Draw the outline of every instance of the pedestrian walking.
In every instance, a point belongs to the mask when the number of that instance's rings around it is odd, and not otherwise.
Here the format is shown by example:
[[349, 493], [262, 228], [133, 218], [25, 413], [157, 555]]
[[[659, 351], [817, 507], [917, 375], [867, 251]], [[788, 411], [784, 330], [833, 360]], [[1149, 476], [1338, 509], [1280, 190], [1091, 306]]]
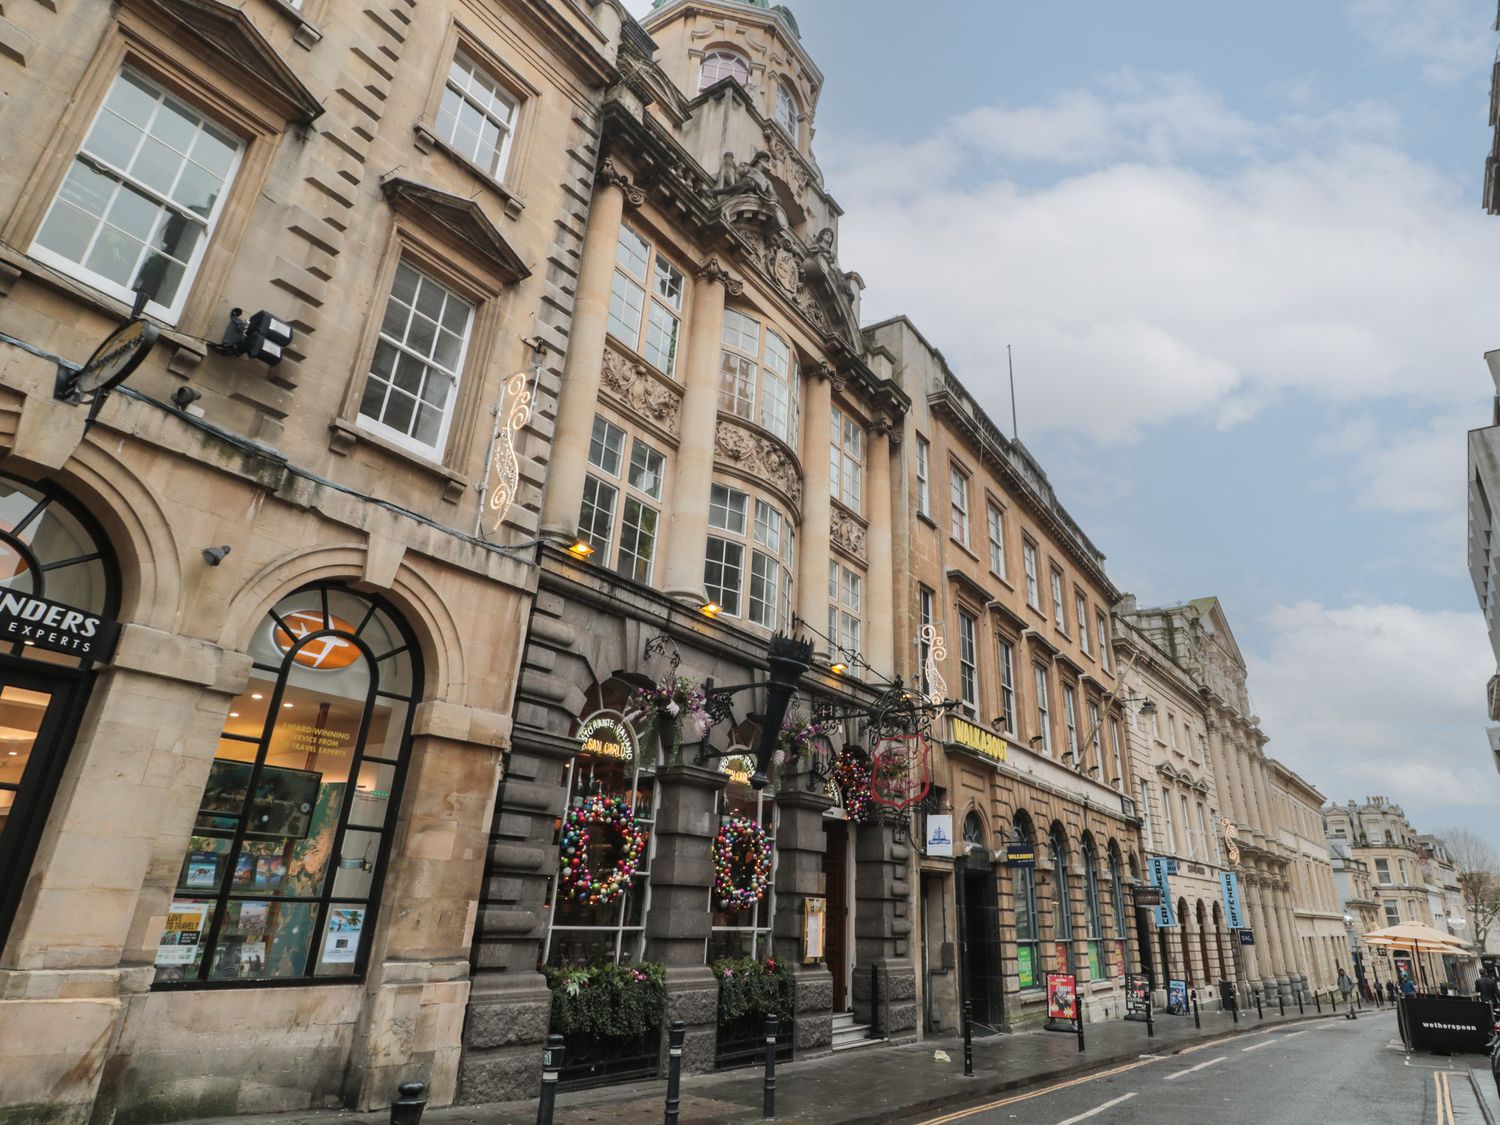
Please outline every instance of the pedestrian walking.
[[1495, 978], [1486, 971], [1481, 971], [1475, 986], [1478, 996], [1488, 1004], [1492, 1012], [1495, 1012], [1500, 1001], [1500, 987]]
[[1388, 980], [1385, 984], [1387, 1000], [1394, 1004], [1398, 997], [1398, 992], [1396, 984], [1392, 981]]
[[1403, 996], [1410, 998], [1416, 996], [1416, 988], [1411, 976], [1402, 976], [1400, 987]]
[[1353, 1020], [1357, 1018], [1352, 1002], [1352, 994], [1354, 990], [1354, 982], [1342, 967], [1339, 971], [1337, 984], [1345, 1005], [1345, 1020]]

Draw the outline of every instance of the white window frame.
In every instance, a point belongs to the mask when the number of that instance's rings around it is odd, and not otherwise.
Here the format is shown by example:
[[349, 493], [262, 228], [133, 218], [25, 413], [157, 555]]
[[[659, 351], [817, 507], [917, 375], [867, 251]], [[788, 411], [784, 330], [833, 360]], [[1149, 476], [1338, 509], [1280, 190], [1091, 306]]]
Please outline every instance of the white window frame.
[[[521, 107], [520, 99], [471, 53], [459, 46], [451, 60], [443, 91], [434, 119], [434, 135], [448, 147], [494, 180], [503, 182]], [[462, 103], [468, 105], [499, 130], [500, 140], [489, 168], [479, 161], [479, 153], [466, 151], [458, 144], [456, 135], [461, 120], [455, 113], [447, 136], [440, 131], [443, 115], [444, 105], [450, 92]], [[510, 112], [503, 121], [487, 106], [481, 105], [472, 91], [476, 82], [489, 87], [487, 91]], [[467, 84], [459, 86], [455, 72], [462, 71], [461, 61], [468, 64]]]
[[1083, 763], [1080, 756], [1080, 746], [1078, 730], [1077, 695], [1075, 687], [1069, 683], [1063, 683], [1063, 703], [1066, 734], [1066, 746], [1075, 768], [1082, 768]]
[[1111, 780], [1110, 784], [1122, 793], [1125, 787], [1125, 778], [1119, 721], [1111, 718], [1110, 723], [1112, 754], [1114, 769], [1114, 775]]
[[[148, 298], [144, 311], [171, 325], [177, 322], [195, 283], [205, 255], [240, 170], [247, 141], [221, 123], [127, 65], [118, 70], [94, 112], [89, 124], [59, 183], [28, 252], [29, 256], [131, 306], [137, 298], [133, 290], [38, 242], [39, 237], [57, 207], [67, 205], [62, 199], [62, 187], [75, 164], [82, 163], [114, 181], [116, 186], [111, 195], [111, 206], [124, 185], [190, 222], [200, 224], [203, 232], [186, 264], [173, 301], [169, 306]], [[139, 85], [155, 92], [159, 100], [150, 120], [154, 120], [162, 104], [171, 101], [237, 146], [209, 216], [204, 218], [129, 175], [113, 163], [87, 152], [84, 146], [105, 112], [108, 99], [127, 72]], [[102, 217], [88, 244], [92, 249], [106, 224]], [[149, 254], [136, 267], [136, 279]]]
[[1075, 616], [1077, 620], [1078, 636], [1080, 646], [1082, 651], [1087, 654], [1092, 654], [1090, 643], [1087, 600], [1084, 594], [1075, 589]]
[[931, 518], [930, 475], [930, 443], [919, 435], [916, 440], [916, 510], [919, 515]]
[[931, 686], [928, 680], [927, 669], [928, 657], [932, 648], [925, 639], [921, 627], [935, 624], [935, 596], [933, 591], [923, 586], [919, 586], [918, 595], [919, 622], [918, 641], [918, 654], [919, 674], [923, 696], [930, 694]]
[[979, 671], [977, 645], [977, 620], [972, 614], [959, 610], [959, 647], [961, 702], [970, 715], [977, 718], [979, 713]]
[[1004, 513], [993, 501], [987, 501], [987, 529], [989, 541], [989, 564], [991, 572], [1004, 579], [1006, 572], [1006, 563], [1004, 539]]
[[[687, 277], [653, 241], [628, 224], [621, 224], [616, 251], [606, 323], [608, 334], [667, 377], [675, 379], [684, 341], [682, 327], [686, 307]], [[621, 285], [640, 293], [641, 305], [634, 330], [628, 336], [622, 333], [629, 327], [616, 311]], [[671, 364], [665, 367], [661, 366], [651, 336], [665, 322], [673, 327]], [[646, 248], [645, 260], [638, 275], [627, 259], [634, 260], [634, 253], [622, 254], [622, 250], [633, 250], [626, 238], [633, 238]]]
[[[704, 580], [705, 590], [725, 617], [744, 618], [748, 600], [745, 582], [750, 570], [750, 558], [746, 541], [753, 516], [752, 497], [748, 492], [720, 482], [712, 482]], [[719, 565], [721, 581], [716, 585], [708, 582], [709, 565]], [[738, 572], [738, 581], [731, 587], [723, 581], [731, 569]], [[723, 523], [714, 523], [716, 509], [723, 512]], [[713, 497], [722, 491], [724, 502], [716, 505]], [[730, 567], [731, 552], [737, 553], [738, 563]], [[726, 593], [732, 588], [735, 595], [732, 605]], [[740, 519], [737, 528], [732, 521], [737, 513]], [[711, 556], [717, 548], [719, 557], [715, 559]]]
[[966, 548], [970, 546], [969, 491], [969, 476], [955, 463], [950, 462], [950, 536]]
[[1054, 624], [1058, 632], [1067, 633], [1067, 622], [1064, 592], [1064, 578], [1061, 570], [1054, 567], [1049, 571], [1053, 610]]
[[1037, 546], [1027, 538], [1023, 542], [1023, 560], [1026, 583], [1027, 604], [1034, 609], [1041, 610], [1041, 606], [1039, 590], [1039, 563]]
[[1000, 669], [1002, 730], [1014, 738], [1017, 733], [1016, 715], [1015, 654], [1015, 645], [1009, 640], [1002, 636], [998, 641], [998, 658]]
[[773, 325], [741, 310], [726, 308], [721, 336], [721, 354], [718, 408], [765, 430], [789, 445], [795, 446], [800, 405], [800, 366], [795, 348], [789, 339]]
[[1101, 670], [1110, 671], [1110, 651], [1111, 641], [1106, 614], [1095, 612], [1096, 633]]
[[835, 404], [831, 409], [830, 486], [832, 497], [858, 515], [862, 510], [863, 472], [865, 453], [865, 436], [863, 428]]
[[[430, 460], [438, 462], [442, 460], [461, 391], [468, 350], [479, 308], [476, 303], [414, 264], [401, 259], [386, 292], [385, 304], [381, 308], [382, 323], [375, 348], [370, 357], [370, 370], [366, 372], [366, 382], [361, 388], [361, 401], [356, 407], [355, 422], [357, 426]], [[453, 378], [442, 411], [442, 418], [434, 443], [429, 444], [363, 412], [363, 396], [374, 373], [373, 368], [380, 341], [388, 344], [399, 353]], [[447, 372], [433, 360], [408, 347], [405, 340], [396, 341], [385, 334], [383, 321], [395, 296], [396, 277], [403, 265], [417, 275], [419, 288], [425, 281], [441, 289], [448, 297], [462, 302], [468, 309], [458, 356], [452, 371]], [[381, 376], [381, 381], [389, 383], [382, 405], [388, 404], [395, 380]]]
[[[700, 67], [699, 81], [697, 93], [701, 93], [728, 76], [743, 87], [748, 85], [751, 71], [749, 59], [739, 52], [726, 47], [715, 47], [705, 52]], [[743, 76], [736, 75], [726, 63], [737, 62], [743, 70]], [[722, 72], [710, 77], [711, 62], [719, 62]]]
[[[799, 98], [789, 82], [783, 78], [777, 82], [774, 97], [773, 119], [784, 129], [794, 142], [800, 145], [802, 112]], [[789, 112], [784, 112], [784, 106], [790, 106]]]
[[1034, 664], [1034, 680], [1036, 692], [1036, 708], [1042, 742], [1042, 751], [1050, 757], [1053, 753], [1052, 734], [1050, 722], [1047, 671], [1042, 664]]
[[1175, 825], [1172, 807], [1172, 793], [1166, 785], [1161, 785], [1163, 821], [1165, 840], [1169, 854], [1179, 855]]
[[852, 673], [861, 654], [863, 598], [863, 575], [835, 560], [829, 560], [829, 638], [835, 649], [834, 657], [849, 666]]

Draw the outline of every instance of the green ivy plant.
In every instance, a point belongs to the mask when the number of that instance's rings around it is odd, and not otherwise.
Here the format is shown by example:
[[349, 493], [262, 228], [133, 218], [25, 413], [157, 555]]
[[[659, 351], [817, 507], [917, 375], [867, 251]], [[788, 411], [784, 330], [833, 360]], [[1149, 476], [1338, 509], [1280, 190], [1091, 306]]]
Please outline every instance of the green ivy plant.
[[763, 1018], [774, 1013], [783, 1027], [791, 1022], [794, 1012], [794, 986], [792, 976], [785, 966], [770, 958], [760, 961], [748, 958], [721, 959], [713, 963], [712, 969], [719, 981], [719, 1023], [726, 1024], [748, 1016]]
[[552, 994], [549, 1032], [564, 1035], [585, 1035], [598, 1039], [636, 1039], [662, 1026], [665, 1006], [665, 972], [663, 966], [647, 963], [604, 965], [586, 969], [545, 967], [544, 971]]

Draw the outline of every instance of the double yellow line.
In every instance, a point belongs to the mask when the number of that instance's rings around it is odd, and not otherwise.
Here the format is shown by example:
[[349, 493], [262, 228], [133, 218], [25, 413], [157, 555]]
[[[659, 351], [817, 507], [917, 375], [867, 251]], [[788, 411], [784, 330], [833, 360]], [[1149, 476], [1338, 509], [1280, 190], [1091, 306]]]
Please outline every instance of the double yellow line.
[[1436, 1112], [1436, 1125], [1456, 1125], [1450, 1082], [1453, 1071], [1440, 1070], [1434, 1072]]

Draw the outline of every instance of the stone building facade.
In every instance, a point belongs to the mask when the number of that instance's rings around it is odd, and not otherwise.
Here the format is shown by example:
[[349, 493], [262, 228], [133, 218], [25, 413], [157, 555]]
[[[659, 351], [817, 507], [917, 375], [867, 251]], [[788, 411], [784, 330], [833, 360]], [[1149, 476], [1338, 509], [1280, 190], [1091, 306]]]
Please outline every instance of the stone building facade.
[[1124, 889], [1139, 873], [1139, 836], [1110, 639], [1109, 612], [1118, 594], [1104, 571], [1104, 558], [1062, 507], [1041, 468], [1023, 446], [1001, 434], [936, 351], [907, 320], [898, 318], [866, 329], [872, 352], [912, 400], [900, 443], [906, 455], [897, 537], [898, 609], [904, 639], [897, 656], [907, 680], [952, 706], [934, 741], [934, 778], [942, 788], [931, 810], [952, 817], [954, 857], [924, 855], [918, 865], [922, 941], [916, 952], [927, 1028], [951, 1032], [967, 999], [979, 1024], [1008, 1029], [1045, 1020], [1047, 972], [1073, 973], [1090, 1019], [1122, 1015], [1124, 975], [1139, 963]]
[[[600, 97], [616, 80], [616, 4], [530, 1], [124, 0], [114, 3], [6, 5], [0, 21], [0, 512], [7, 647], [0, 659], [0, 707], [7, 742], [0, 791], [0, 1120], [117, 1123], [321, 1106], [389, 1104], [397, 1080], [425, 1079], [434, 1105], [455, 1097], [478, 897], [533, 591], [541, 480], [597, 150]], [[285, 343], [279, 365], [218, 346], [239, 310], [265, 309], [293, 331], [247, 341], [259, 355]], [[73, 402], [57, 397], [59, 371], [72, 372], [108, 337], [105, 375], [144, 358], [106, 397], [90, 371]]]
[[1278, 817], [1272, 802], [1274, 762], [1263, 751], [1268, 740], [1251, 708], [1245, 664], [1218, 599], [1209, 597], [1167, 607], [1143, 608], [1127, 597], [1115, 608], [1118, 616], [1138, 629], [1188, 673], [1200, 690], [1207, 716], [1208, 754], [1228, 829], [1221, 823], [1226, 861], [1240, 870], [1242, 892], [1254, 943], [1241, 948], [1242, 981], [1270, 997], [1309, 987], [1309, 978], [1301, 963], [1301, 948], [1297, 940], [1290, 868], [1293, 855], [1281, 838]]
[[1320, 812], [1324, 802], [1323, 794], [1283, 764], [1273, 760], [1271, 801], [1277, 821], [1279, 840], [1289, 856], [1288, 870], [1302, 965], [1307, 968], [1309, 988], [1326, 990], [1336, 986], [1339, 969], [1353, 972], [1346, 954], [1347, 938], [1343, 922], [1344, 908], [1333, 879], [1331, 858], [1326, 844]]
[[[892, 494], [907, 394], [872, 364], [857, 321], [861, 280], [838, 263], [838, 209], [811, 154], [812, 119], [823, 81], [787, 9], [737, 0], [669, 0], [625, 32], [619, 62], [624, 78], [606, 98], [543, 509], [543, 529], [574, 548], [542, 550], [540, 587], [523, 662], [507, 776], [498, 791], [473, 954], [473, 992], [464, 1038], [461, 1097], [469, 1101], [534, 1093], [551, 1000], [546, 975], [607, 964], [664, 966], [667, 1021], [684, 1020], [689, 1074], [729, 1063], [739, 1033], [718, 1019], [716, 962], [738, 957], [792, 966], [796, 1009], [786, 1048], [801, 1058], [830, 1050], [836, 1033], [898, 1040], [916, 1035], [907, 839], [891, 823], [864, 823], [829, 775], [836, 759], [864, 758], [869, 711], [894, 677]], [[620, 893], [588, 902], [562, 839], [568, 822], [597, 797], [620, 804], [649, 837]], [[769, 725], [768, 651], [776, 632], [810, 636], [815, 646], [784, 730], [823, 721], [813, 745], [781, 754], [769, 788], [753, 788], [756, 747], [782, 733]], [[775, 871], [757, 898], [734, 900], [716, 880], [717, 834], [737, 821], [774, 842]], [[657, 1073], [666, 1037], [649, 1035], [604, 1059], [569, 1045], [563, 1081]], [[643, 704], [642, 689], [672, 695], [675, 719]]]
[[1384, 926], [1381, 904], [1374, 894], [1369, 865], [1354, 856], [1348, 837], [1337, 837], [1325, 835], [1336, 892], [1343, 906], [1347, 950], [1355, 979], [1372, 988], [1382, 988], [1387, 975], [1381, 976], [1381, 955], [1363, 942], [1363, 935]]
[[1224, 856], [1219, 793], [1208, 751], [1208, 712], [1196, 682], [1150, 639], [1123, 616], [1115, 622], [1114, 653], [1124, 691], [1121, 700], [1127, 714], [1125, 737], [1133, 765], [1134, 798], [1143, 818], [1142, 847], [1146, 856], [1170, 860], [1176, 869], [1165, 877], [1168, 889], [1163, 907], [1141, 910], [1142, 928], [1153, 935], [1145, 944], [1152, 953], [1149, 970], [1160, 1007], [1167, 1004], [1167, 981], [1183, 980], [1205, 1006], [1219, 1002], [1218, 981], [1239, 981], [1239, 944], [1226, 911], [1221, 873], [1232, 870]]

